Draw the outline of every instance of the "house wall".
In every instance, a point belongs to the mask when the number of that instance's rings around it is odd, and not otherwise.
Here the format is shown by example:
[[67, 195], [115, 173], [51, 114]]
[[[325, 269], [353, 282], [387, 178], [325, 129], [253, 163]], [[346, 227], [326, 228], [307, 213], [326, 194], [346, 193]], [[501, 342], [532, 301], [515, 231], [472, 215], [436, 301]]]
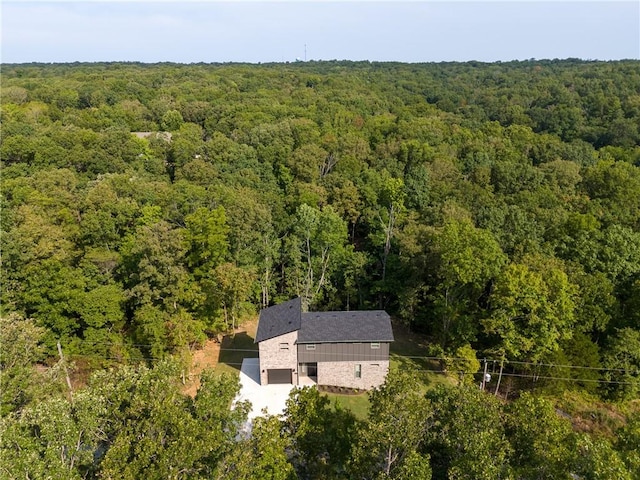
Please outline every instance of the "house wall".
[[[371, 389], [383, 384], [389, 369], [389, 360], [373, 362], [351, 361], [317, 362], [318, 374], [317, 381], [318, 385], [336, 386], [365, 389]], [[355, 378], [356, 364], [361, 364], [361, 378]]]
[[371, 349], [371, 343], [364, 342], [362, 343], [321, 343], [315, 344], [315, 350], [307, 350], [307, 344], [301, 344], [297, 345], [298, 351], [298, 363], [353, 361], [372, 362], [388, 361], [389, 357], [389, 343], [380, 343], [379, 349]]
[[[268, 385], [267, 369], [276, 369], [291, 368], [296, 373], [292, 375], [293, 384], [297, 384], [297, 352], [295, 343], [299, 332], [295, 331], [263, 341], [258, 344], [259, 350], [260, 372], [260, 377], [261, 385]], [[280, 348], [283, 343], [289, 344], [287, 350]]]

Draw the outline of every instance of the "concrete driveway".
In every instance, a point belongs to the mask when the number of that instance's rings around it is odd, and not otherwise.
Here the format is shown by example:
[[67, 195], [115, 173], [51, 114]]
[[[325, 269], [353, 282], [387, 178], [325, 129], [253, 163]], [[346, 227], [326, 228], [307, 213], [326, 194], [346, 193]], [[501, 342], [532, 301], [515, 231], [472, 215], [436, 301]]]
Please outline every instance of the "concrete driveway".
[[259, 358], [245, 358], [242, 363], [240, 375], [240, 380], [241, 390], [235, 402], [249, 400], [253, 406], [248, 416], [248, 425], [242, 430], [250, 431], [253, 419], [259, 416], [264, 416], [263, 408], [268, 415], [278, 415], [283, 413], [290, 393], [296, 386], [289, 384], [260, 385], [259, 372]]

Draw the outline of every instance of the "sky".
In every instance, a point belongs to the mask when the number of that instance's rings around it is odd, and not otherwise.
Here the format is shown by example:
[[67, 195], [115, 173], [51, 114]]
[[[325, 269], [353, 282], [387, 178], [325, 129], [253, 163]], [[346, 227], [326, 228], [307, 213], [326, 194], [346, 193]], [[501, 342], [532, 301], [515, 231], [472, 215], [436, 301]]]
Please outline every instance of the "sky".
[[448, 1], [310, 1], [213, 1], [74, 1], [54, 0], [41, 2], [0, 0], [1, 40], [0, 59], [2, 63], [127, 61], [196, 63], [201, 62], [283, 62], [299, 60], [356, 60], [409, 62], [476, 61], [486, 62], [534, 59], [576, 58], [598, 60], [640, 59], [640, 0], [626, 1], [558, 0]]

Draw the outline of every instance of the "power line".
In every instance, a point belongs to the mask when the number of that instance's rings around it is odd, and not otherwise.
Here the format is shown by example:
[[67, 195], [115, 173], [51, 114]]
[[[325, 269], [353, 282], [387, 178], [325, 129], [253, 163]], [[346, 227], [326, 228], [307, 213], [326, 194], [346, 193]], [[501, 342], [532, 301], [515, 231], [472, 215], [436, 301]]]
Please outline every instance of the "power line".
[[[543, 363], [533, 362], [515, 361], [504, 359], [504, 365], [522, 365], [536, 367], [579, 369], [609, 372], [634, 373], [635, 369], [613, 368], [597, 367], [574, 365]], [[395, 353], [390, 353], [390, 358], [399, 358], [447, 362], [454, 361], [469, 361], [473, 359], [461, 357], [444, 357], [428, 356], [406, 355]], [[85, 340], [79, 340], [80, 343], [88, 343], [92, 345], [104, 345], [128, 347], [153, 347], [153, 344], [133, 344], [110, 342], [96, 342]], [[243, 352], [258, 353], [258, 350], [254, 349], [226, 348], [220, 348], [219, 352]], [[328, 352], [321, 352], [315, 351], [314, 355], [317, 357], [322, 356], [334, 356], [335, 354]], [[502, 359], [476, 359], [482, 361], [497, 363], [501, 363]], [[343, 353], [342, 356], [362, 357], [360, 354]], [[156, 358], [160, 359], [163, 357], [149, 357], [150, 360]], [[543, 378], [534, 374], [533, 377]]]
[[585, 382], [595, 383], [618, 384], [634, 385], [640, 383], [640, 380], [636, 381], [616, 381], [612, 380], [592, 379], [586, 379], [563, 377], [542, 376], [538, 375], [529, 375], [513, 373], [503, 373], [503, 376], [526, 378], [539, 379], [558, 380], [562, 381]]
[[[625, 381], [598, 379], [590, 379], [567, 377], [544, 376], [540, 375], [503, 372], [502, 377], [513, 377], [537, 380], [541, 379], [548, 380], [553, 380], [569, 382], [581, 382], [602, 384], [635, 385], [640, 383], [640, 380], [636, 381]], [[450, 372], [436, 369], [424, 369], [412, 368], [404, 371], [419, 373], [432, 373], [446, 375]], [[166, 357], [137, 356], [131, 360], [149, 360], [151, 361], [164, 359]], [[222, 364], [235, 367], [239, 367], [243, 364], [240, 362], [235, 362], [219, 361], [217, 365]], [[467, 375], [473, 375], [478, 372], [455, 370], [456, 373]], [[121, 360], [121, 358], [113, 356], [98, 356], [98, 358], [114, 360]], [[76, 357], [92, 357], [91, 355], [77, 354]], [[257, 353], [256, 351], [251, 351]]]
[[[586, 379], [563, 377], [541, 376], [529, 374], [525, 374], [509, 373], [503, 372], [502, 377], [514, 377], [536, 379], [543, 379], [567, 381], [578, 382], [587, 382], [609, 384], [623, 384], [634, 385], [640, 383], [640, 381], [620, 381], [597, 379]], [[403, 371], [422, 373], [420, 372], [428, 373], [444, 374], [448, 373], [441, 370], [429, 369], [411, 369]], [[465, 374], [474, 374], [477, 372], [465, 371], [457, 371], [458, 373]]]
[[[605, 384], [634, 385], [640, 383], [640, 381], [622, 381], [599, 379], [589, 379], [566, 377], [562, 377], [546, 376], [530, 374], [523, 374], [503, 372], [502, 377], [513, 377], [537, 380], [539, 379], [563, 381], [568, 382], [581, 382]], [[434, 369], [419, 369], [418, 368], [405, 370], [405, 371], [419, 373], [432, 373], [444, 375], [449, 374], [446, 371]], [[161, 360], [166, 357], [140, 356], [135, 356], [134, 360]], [[220, 361], [217, 363], [237, 367], [239, 367], [243, 364], [239, 362], [232, 362]], [[120, 357], [110, 356], [95, 356], [99, 358], [114, 360], [120, 360]], [[460, 374], [471, 375], [476, 374], [477, 372], [457, 370], [455, 371]], [[92, 357], [92, 355], [84, 354], [77, 354], [76, 357]], [[242, 351], [258, 352], [254, 350], [238, 350]]]
[[[565, 377], [541, 376], [536, 375], [511, 373], [503, 372], [502, 377], [515, 377], [520, 378], [554, 380], [569, 382], [582, 382], [603, 384], [634, 385], [640, 383], [640, 381], [621, 381], [598, 379], [585, 379]], [[432, 369], [410, 369], [404, 371], [418, 373], [431, 373], [443, 375], [447, 375], [448, 372]], [[237, 367], [241, 367], [243, 363], [235, 362], [218, 362], [218, 365], [221, 364]], [[162, 357], [136, 357], [135, 360], [162, 360]], [[478, 372], [464, 371], [457, 371], [457, 373], [473, 375]], [[115, 357], [100, 357], [106, 359], [119, 360]], [[85, 357], [90, 355], [78, 355]]]
[[[613, 369], [601, 367], [596, 367], [572, 365], [553, 364], [539, 363], [533, 362], [513, 361], [505, 359], [504, 361], [505, 365], [512, 364], [532, 366], [537, 367], [542, 366], [546, 366], [554, 368], [567, 368], [584, 369], [606, 371], [617, 371], [624, 372], [628, 370], [624, 369]], [[395, 354], [390, 355], [396, 355], [403, 358], [432, 360], [445, 361], [469, 361], [469, 358], [455, 357], [441, 357], [419, 356], [410, 356]], [[478, 359], [478, 361], [483, 361], [496, 363], [500, 363], [503, 359]]]
[[[515, 361], [511, 361], [505, 360], [505, 363], [510, 364], [526, 365], [537, 366], [545, 366], [553, 368], [566, 368], [585, 369], [592, 370], [615, 371], [626, 371], [626, 369], [611, 369], [600, 367], [581, 366], [573, 365], [554, 364], [542, 363], [529, 362]], [[486, 360], [489, 361], [497, 361], [495, 360]]]

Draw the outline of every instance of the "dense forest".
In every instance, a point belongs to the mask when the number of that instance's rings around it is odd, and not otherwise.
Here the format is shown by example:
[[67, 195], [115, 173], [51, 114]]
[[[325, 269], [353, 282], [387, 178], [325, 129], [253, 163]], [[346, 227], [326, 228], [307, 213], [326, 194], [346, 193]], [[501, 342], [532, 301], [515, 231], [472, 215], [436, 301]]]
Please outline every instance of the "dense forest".
[[[632, 479], [640, 473], [640, 61], [599, 62], [573, 60], [413, 64], [330, 61], [271, 64], [2, 64], [1, 110], [2, 386], [0, 473], [4, 478], [543, 478]], [[237, 439], [244, 408], [228, 409], [237, 389], [236, 379], [207, 374], [195, 399], [179, 394], [180, 368], [207, 339], [230, 331], [263, 307], [298, 296], [312, 310], [386, 309], [397, 324], [430, 340], [423, 355], [441, 360], [443, 367], [477, 375], [482, 359], [491, 359], [522, 380], [508, 403], [460, 381], [460, 387], [421, 389], [411, 375], [392, 375], [384, 387], [372, 393], [369, 417], [360, 420], [309, 389], [290, 399], [286, 421], [270, 418], [257, 422], [251, 435]], [[581, 433], [554, 410], [553, 397], [568, 389], [615, 409], [622, 420], [607, 432]], [[94, 372], [86, 387], [68, 399], [58, 347], [84, 369]]]

